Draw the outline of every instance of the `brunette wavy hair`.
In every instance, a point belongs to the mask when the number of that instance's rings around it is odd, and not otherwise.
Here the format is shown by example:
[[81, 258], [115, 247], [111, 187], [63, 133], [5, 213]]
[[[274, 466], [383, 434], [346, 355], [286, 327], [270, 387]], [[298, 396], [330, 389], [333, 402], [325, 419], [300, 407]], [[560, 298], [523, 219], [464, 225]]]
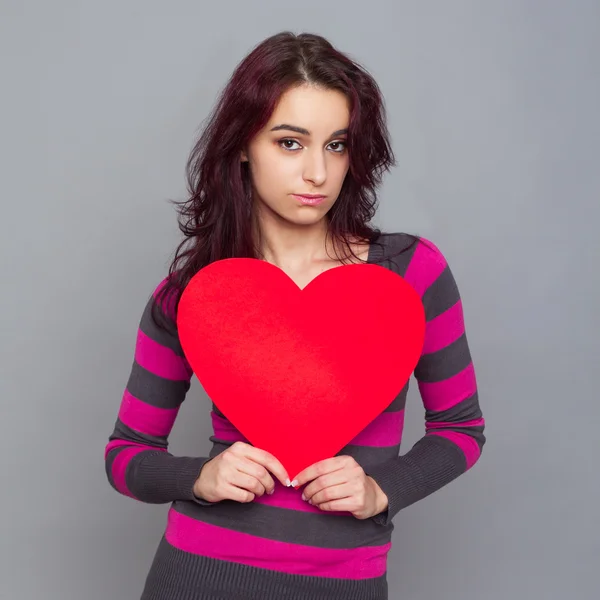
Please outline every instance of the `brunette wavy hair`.
[[[183, 202], [171, 201], [178, 206], [178, 224], [184, 238], [177, 248], [165, 283], [157, 295], [155, 306], [165, 301], [176, 310], [182, 293], [189, 281], [200, 269], [216, 260], [237, 257], [257, 258], [256, 241], [253, 237], [251, 185], [248, 163], [240, 160], [241, 152], [256, 133], [266, 125], [281, 95], [290, 88], [306, 84], [342, 92], [349, 99], [350, 113], [347, 141], [349, 169], [337, 199], [327, 215], [328, 235], [339, 242], [356, 258], [350, 246], [351, 238], [377, 245], [382, 232], [370, 224], [379, 204], [376, 191], [385, 172], [396, 164], [387, 129], [383, 97], [376, 82], [366, 69], [338, 50], [325, 38], [315, 34], [284, 31], [262, 41], [237, 66], [214, 106], [187, 161], [186, 175], [189, 198]], [[163, 312], [153, 310], [153, 317], [159, 326], [167, 325], [161, 317]], [[414, 236], [407, 250], [419, 239]]]

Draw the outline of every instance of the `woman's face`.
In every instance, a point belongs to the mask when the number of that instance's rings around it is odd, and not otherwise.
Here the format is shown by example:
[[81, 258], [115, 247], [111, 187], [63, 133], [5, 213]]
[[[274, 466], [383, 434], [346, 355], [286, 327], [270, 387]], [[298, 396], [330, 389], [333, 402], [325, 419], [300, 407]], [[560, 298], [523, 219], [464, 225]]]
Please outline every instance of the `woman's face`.
[[[289, 90], [282, 95], [268, 123], [252, 140], [242, 155], [242, 160], [249, 162], [253, 192], [253, 202], [259, 216], [285, 220], [288, 224], [309, 225], [319, 222], [332, 207], [338, 196], [349, 167], [349, 159], [346, 144], [349, 119], [349, 102], [342, 92], [303, 85]], [[303, 200], [294, 195], [323, 195], [323, 200], [315, 201]]]

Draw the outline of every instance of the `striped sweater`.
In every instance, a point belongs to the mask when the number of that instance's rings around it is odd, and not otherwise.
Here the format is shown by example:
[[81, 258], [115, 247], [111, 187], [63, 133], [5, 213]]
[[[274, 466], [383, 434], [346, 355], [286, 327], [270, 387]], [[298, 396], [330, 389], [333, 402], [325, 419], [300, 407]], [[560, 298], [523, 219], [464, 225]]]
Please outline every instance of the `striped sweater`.
[[[145, 503], [170, 503], [165, 532], [160, 541], [142, 592], [141, 600], [301, 600], [385, 600], [388, 596], [386, 573], [394, 517], [402, 509], [435, 492], [469, 469], [479, 458], [485, 439], [474, 369], [466, 336], [461, 298], [450, 268], [440, 250], [423, 238], [403, 252], [412, 239], [404, 233], [386, 233], [370, 247], [367, 261], [385, 266], [402, 276], [421, 295], [426, 315], [426, 333], [423, 351], [414, 372], [425, 411], [425, 433], [405, 455], [399, 455], [408, 383], [391, 404], [338, 454], [351, 455], [386, 493], [390, 504], [385, 512], [362, 521], [347, 513], [325, 513], [303, 501], [300, 492], [277, 483], [274, 493], [243, 504], [232, 501], [210, 503], [195, 497], [192, 488], [205, 462], [244, 437], [212, 403], [212, 449], [207, 457], [177, 457], [168, 452], [168, 437], [190, 386], [192, 371], [184, 355], [175, 328], [170, 334], [155, 325], [150, 314], [155, 295], [148, 301], [139, 325], [134, 360], [113, 432], [104, 451], [108, 482], [120, 493]], [[165, 309], [164, 313], [175, 324], [174, 312]]]

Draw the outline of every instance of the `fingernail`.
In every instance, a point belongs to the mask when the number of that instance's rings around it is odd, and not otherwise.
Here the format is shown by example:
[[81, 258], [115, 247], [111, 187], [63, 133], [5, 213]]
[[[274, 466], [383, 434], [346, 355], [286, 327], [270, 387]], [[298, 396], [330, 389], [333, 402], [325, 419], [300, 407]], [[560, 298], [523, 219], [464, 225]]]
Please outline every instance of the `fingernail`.
[[308, 502], [311, 506], [313, 504], [312, 500], [309, 500]]
[[266, 493], [268, 493], [268, 495], [272, 495], [274, 493], [274, 489], [272, 489]]
[[304, 493], [302, 493], [302, 500], [305, 501], [306, 501], [306, 497]]
[[290, 485], [293, 487], [299, 486], [298, 485], [298, 479], [297, 481], [296, 479], [292, 481]]
[[285, 487], [290, 487], [291, 483], [289, 479], [286, 479], [285, 485], [287, 486]]

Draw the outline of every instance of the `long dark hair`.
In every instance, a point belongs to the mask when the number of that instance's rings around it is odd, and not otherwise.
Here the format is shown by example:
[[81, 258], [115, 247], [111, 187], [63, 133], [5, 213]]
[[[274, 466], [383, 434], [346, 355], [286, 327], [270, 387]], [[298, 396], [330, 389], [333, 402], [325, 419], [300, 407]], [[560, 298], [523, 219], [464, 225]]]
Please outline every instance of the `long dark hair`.
[[[158, 304], [165, 302], [176, 310], [181, 294], [192, 277], [203, 267], [217, 260], [236, 257], [257, 258], [256, 242], [253, 238], [251, 184], [248, 163], [240, 160], [241, 152], [256, 133], [266, 125], [280, 96], [291, 87], [308, 84], [344, 93], [351, 103], [347, 144], [350, 166], [338, 197], [327, 215], [328, 235], [341, 244], [356, 258], [350, 246], [351, 238], [377, 245], [381, 232], [369, 223], [376, 213], [378, 201], [375, 191], [385, 174], [395, 163], [387, 129], [383, 98], [377, 83], [364, 68], [333, 47], [331, 43], [319, 35], [284, 31], [268, 38], [256, 46], [236, 68], [217, 101], [186, 163], [186, 175], [189, 198], [182, 202], [176, 202], [179, 226], [184, 238], [178, 246], [165, 283], [156, 298]], [[164, 324], [160, 312], [152, 311], [158, 325]]]

